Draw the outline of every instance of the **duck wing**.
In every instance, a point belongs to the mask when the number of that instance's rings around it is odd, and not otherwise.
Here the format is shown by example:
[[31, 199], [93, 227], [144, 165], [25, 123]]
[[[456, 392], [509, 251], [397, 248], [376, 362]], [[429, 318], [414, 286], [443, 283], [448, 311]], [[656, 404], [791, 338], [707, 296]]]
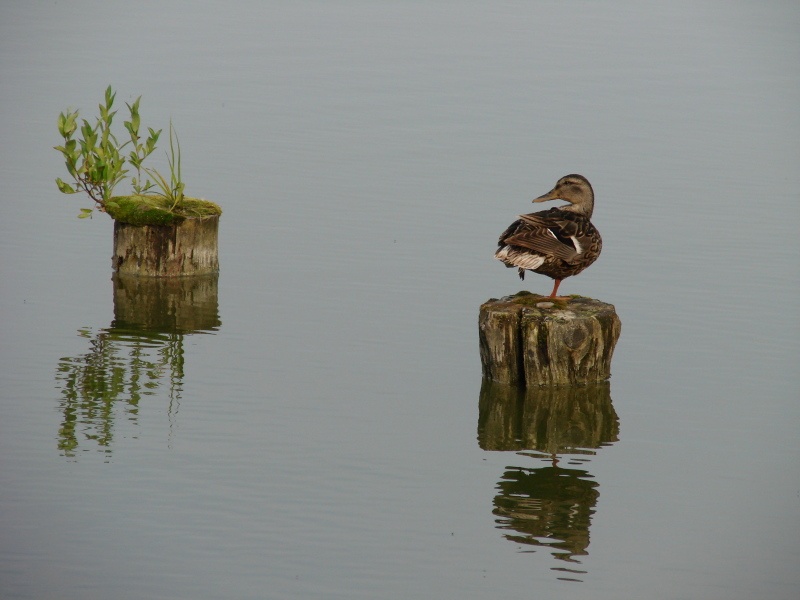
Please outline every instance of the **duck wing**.
[[592, 234], [595, 230], [587, 218], [555, 208], [550, 210], [520, 216], [519, 220], [506, 230], [500, 240], [500, 244], [522, 247], [541, 254], [559, 258], [569, 263], [573, 263], [580, 259], [585, 250], [592, 246]]

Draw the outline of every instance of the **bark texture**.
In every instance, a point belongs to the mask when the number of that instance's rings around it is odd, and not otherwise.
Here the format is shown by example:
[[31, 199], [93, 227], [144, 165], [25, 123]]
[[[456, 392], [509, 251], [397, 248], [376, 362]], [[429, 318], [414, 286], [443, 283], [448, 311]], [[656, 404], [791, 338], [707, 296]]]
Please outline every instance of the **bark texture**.
[[484, 376], [498, 382], [528, 387], [587, 384], [609, 379], [612, 355], [621, 330], [621, 323], [612, 305], [588, 298], [572, 298], [566, 304], [551, 302], [542, 297], [526, 294], [491, 300], [480, 306], [479, 324], [480, 354]]
[[114, 220], [114, 253], [112, 257], [112, 267], [118, 274], [157, 277], [169, 277], [210, 274], [219, 271], [218, 252], [218, 230], [219, 216], [201, 218], [187, 218], [178, 224], [170, 225], [134, 225]]

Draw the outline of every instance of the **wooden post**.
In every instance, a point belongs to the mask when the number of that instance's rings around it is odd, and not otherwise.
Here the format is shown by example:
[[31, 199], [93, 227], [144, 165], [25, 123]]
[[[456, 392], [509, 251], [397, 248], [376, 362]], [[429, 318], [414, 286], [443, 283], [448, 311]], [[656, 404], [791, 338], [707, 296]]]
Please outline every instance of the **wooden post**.
[[114, 253], [112, 257], [112, 267], [118, 274], [158, 277], [167, 277], [210, 274], [219, 271], [218, 252], [218, 233], [219, 215], [200, 218], [187, 218], [177, 223], [165, 225], [136, 225], [115, 220], [114, 225]]
[[612, 305], [588, 298], [574, 297], [567, 302], [555, 301], [525, 291], [515, 295], [489, 301], [480, 306], [479, 323], [480, 354], [484, 376], [498, 382], [522, 386], [583, 385], [607, 380], [610, 376], [610, 368], [614, 347], [620, 335], [621, 324]]

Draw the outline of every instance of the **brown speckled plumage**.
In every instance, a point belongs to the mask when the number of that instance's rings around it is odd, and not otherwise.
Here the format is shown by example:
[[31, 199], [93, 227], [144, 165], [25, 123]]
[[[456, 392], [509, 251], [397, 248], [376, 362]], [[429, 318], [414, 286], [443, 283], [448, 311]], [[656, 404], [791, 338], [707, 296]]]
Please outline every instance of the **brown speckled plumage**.
[[507, 228], [500, 237], [495, 257], [509, 267], [517, 267], [522, 280], [526, 269], [550, 277], [556, 281], [550, 297], [555, 297], [561, 280], [579, 273], [592, 264], [600, 254], [602, 247], [601, 236], [590, 220], [593, 212], [594, 196], [591, 185], [585, 177], [574, 174], [562, 177], [550, 192], [534, 200], [536, 202], [558, 199], [568, 201], [567, 205], [521, 216]]

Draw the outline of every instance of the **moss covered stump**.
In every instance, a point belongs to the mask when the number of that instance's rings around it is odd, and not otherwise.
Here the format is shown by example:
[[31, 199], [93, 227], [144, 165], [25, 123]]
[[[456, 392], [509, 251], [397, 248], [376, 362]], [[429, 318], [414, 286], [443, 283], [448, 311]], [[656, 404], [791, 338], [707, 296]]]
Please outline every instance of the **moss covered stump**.
[[612, 355], [621, 330], [621, 324], [613, 305], [589, 298], [573, 297], [568, 301], [555, 301], [527, 292], [521, 292], [513, 296], [489, 300], [480, 307], [479, 324], [480, 354], [484, 376], [497, 382], [530, 387], [540, 386], [581, 385], [604, 381], [609, 378]]
[[167, 277], [204, 275], [218, 272], [218, 227], [221, 210], [215, 203], [186, 197], [180, 205], [174, 207], [164, 206], [159, 198], [150, 196], [113, 197], [113, 206], [109, 205], [106, 210], [114, 219], [114, 250], [112, 258], [112, 267], [117, 274], [156, 277]]

